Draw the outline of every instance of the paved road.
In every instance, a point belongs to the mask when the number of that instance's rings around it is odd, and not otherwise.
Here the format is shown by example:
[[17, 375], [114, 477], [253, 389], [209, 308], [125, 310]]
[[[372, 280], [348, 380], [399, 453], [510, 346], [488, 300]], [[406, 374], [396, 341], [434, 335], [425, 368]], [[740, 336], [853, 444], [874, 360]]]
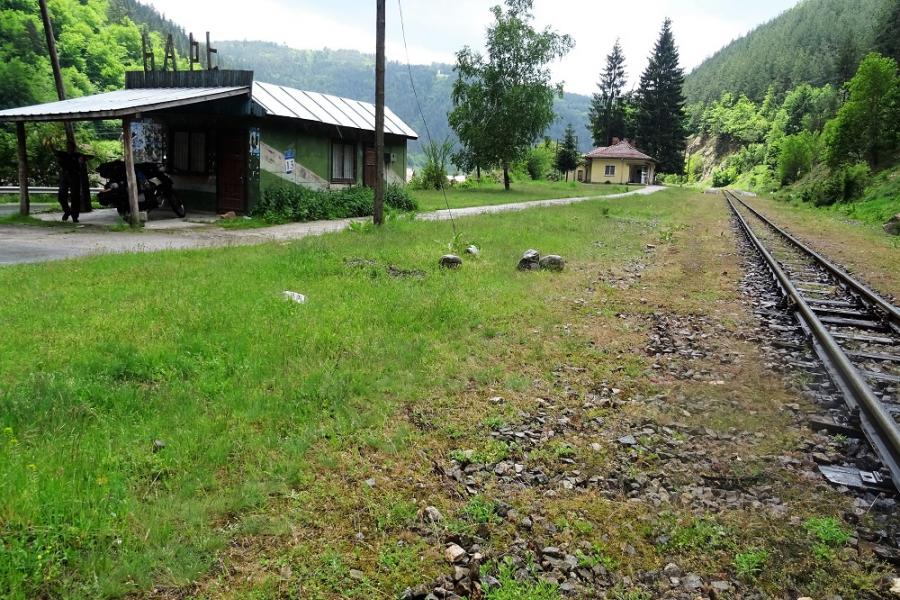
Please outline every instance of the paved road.
[[[272, 241], [284, 241], [343, 230], [353, 221], [368, 221], [367, 217], [280, 225], [258, 229], [223, 229], [216, 226], [174, 230], [109, 231], [91, 227], [73, 228], [0, 225], [0, 265], [49, 261], [105, 253], [144, 252], [164, 250], [256, 244]], [[564, 205], [598, 198], [594, 197], [578, 197], [455, 209], [451, 212], [454, 218], [483, 214], [522, 210], [535, 207]], [[616, 198], [625, 196], [650, 194], [662, 190], [662, 186], [649, 186], [632, 192], [608, 195], [602, 198]], [[447, 209], [416, 215], [420, 220], [445, 220], [451, 218]]]

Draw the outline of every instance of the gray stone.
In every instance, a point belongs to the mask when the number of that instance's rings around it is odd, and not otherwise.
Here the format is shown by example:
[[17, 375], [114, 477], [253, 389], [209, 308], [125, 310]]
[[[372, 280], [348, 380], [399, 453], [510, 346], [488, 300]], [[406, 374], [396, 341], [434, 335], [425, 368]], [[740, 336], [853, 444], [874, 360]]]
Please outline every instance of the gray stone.
[[886, 222], [883, 226], [885, 232], [891, 235], [900, 235], [900, 213], [894, 215], [891, 219]]
[[561, 271], [565, 268], [565, 261], [560, 255], [547, 255], [539, 260], [539, 267], [544, 270]]
[[631, 435], [625, 435], [618, 439], [619, 443], [626, 445], [632, 446], [637, 444], [637, 441], [635, 437]]
[[432, 506], [427, 506], [424, 510], [423, 516], [425, 521], [429, 523], [438, 523], [443, 521], [444, 517], [440, 511], [436, 507]]
[[157, 439], [153, 441], [152, 450], [154, 453], [158, 452], [166, 447], [166, 445], [164, 441]]
[[473, 245], [469, 245], [465, 250], [466, 254], [476, 256], [480, 254], [480, 251], [477, 246]]
[[466, 556], [466, 552], [463, 548], [456, 544], [450, 544], [445, 550], [445, 557], [450, 563], [454, 564], [462, 562]]
[[365, 577], [363, 571], [356, 569], [352, 569], [349, 571], [349, 575], [352, 579], [359, 580], [363, 580]]
[[375, 487], [376, 485], [376, 481], [374, 478], [370, 478], [364, 481], [365, 485], [371, 488]]
[[439, 261], [440, 267], [445, 268], [454, 269], [459, 268], [462, 264], [462, 259], [458, 256], [451, 254], [446, 254], [441, 257]]
[[563, 554], [558, 547], [551, 546], [547, 546], [542, 549], [542, 554], [549, 557], [556, 558], [562, 558]]
[[470, 570], [467, 568], [457, 565], [454, 568], [453, 580], [458, 581], [462, 580], [469, 576]]
[[726, 581], [714, 581], [710, 584], [713, 589], [719, 592], [727, 591], [731, 589], [731, 584]]
[[696, 590], [702, 587], [702, 580], [698, 575], [694, 574], [688, 574], [683, 578], [682, 585], [688, 590]]
[[533, 248], [525, 251], [517, 266], [518, 270], [535, 270], [539, 268], [540, 256], [539, 252]]

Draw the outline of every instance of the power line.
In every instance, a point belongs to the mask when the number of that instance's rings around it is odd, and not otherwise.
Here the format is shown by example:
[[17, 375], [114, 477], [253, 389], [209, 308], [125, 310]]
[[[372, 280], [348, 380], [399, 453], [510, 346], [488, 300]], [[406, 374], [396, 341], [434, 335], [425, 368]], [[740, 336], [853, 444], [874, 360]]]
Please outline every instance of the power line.
[[[417, 92], [412, 73], [404, 24], [402, 4], [402, 0], [398, 0], [398, 5], [402, 36], [405, 51], [408, 74], [411, 86], [420, 116], [424, 125], [429, 145], [435, 148], [434, 142], [431, 135]], [[456, 225], [446, 192], [446, 180], [442, 184], [441, 189], [445, 203], [448, 212], [455, 237], [458, 235]]]

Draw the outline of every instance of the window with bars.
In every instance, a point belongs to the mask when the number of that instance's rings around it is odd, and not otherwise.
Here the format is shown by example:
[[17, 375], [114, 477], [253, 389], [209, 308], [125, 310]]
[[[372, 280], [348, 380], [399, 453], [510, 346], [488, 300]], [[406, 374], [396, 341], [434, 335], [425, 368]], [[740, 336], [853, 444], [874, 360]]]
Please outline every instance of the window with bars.
[[177, 172], [207, 174], [206, 140], [206, 133], [202, 131], [175, 131], [173, 137], [172, 160], [172, 166]]
[[339, 142], [332, 142], [332, 175], [331, 180], [334, 182], [347, 183], [351, 183], [355, 181], [355, 170], [356, 148], [355, 144], [350, 144]]

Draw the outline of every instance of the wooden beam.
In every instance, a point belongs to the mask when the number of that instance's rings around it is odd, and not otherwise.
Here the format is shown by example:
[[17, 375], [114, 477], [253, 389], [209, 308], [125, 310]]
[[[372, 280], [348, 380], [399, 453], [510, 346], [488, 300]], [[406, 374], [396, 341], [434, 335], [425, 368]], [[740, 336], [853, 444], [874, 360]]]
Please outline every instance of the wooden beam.
[[19, 181], [20, 213], [23, 217], [30, 214], [30, 204], [28, 182], [28, 170], [25, 126], [23, 122], [17, 122], [16, 127], [18, 154], [18, 177]]
[[131, 117], [127, 117], [123, 119], [123, 137], [124, 153], [127, 187], [130, 211], [130, 223], [132, 227], [136, 227], [140, 225], [138, 194], [136, 175], [134, 167], [134, 158], [132, 144]]

